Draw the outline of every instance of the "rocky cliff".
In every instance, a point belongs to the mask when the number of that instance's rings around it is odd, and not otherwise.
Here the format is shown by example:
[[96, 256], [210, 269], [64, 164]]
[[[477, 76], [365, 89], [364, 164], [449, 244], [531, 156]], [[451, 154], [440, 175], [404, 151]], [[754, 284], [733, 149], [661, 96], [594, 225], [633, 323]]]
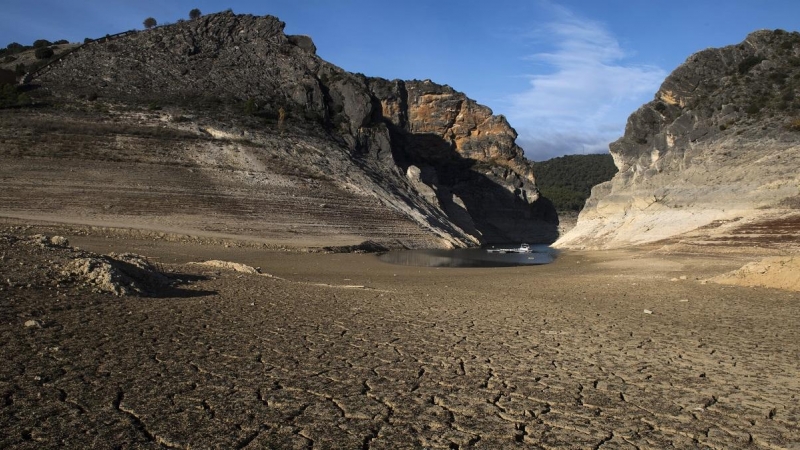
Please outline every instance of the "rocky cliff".
[[577, 226], [557, 242], [561, 247], [617, 247], [665, 240], [707, 244], [774, 245], [798, 244], [800, 191], [800, 32], [756, 31], [738, 45], [702, 51], [691, 56], [666, 79], [651, 102], [644, 105], [629, 117], [624, 136], [609, 147], [619, 172], [611, 181], [596, 186], [580, 215]]
[[[451, 88], [428, 81], [387, 80], [349, 73], [319, 58], [310, 37], [284, 35], [284, 23], [271, 16], [258, 17], [227, 12], [149, 30], [100, 39], [87, 44], [31, 77], [31, 94], [42, 108], [30, 117], [21, 118], [30, 112], [6, 113], [5, 129], [14, 136], [5, 152], [16, 157], [108, 159], [108, 143], [127, 139], [124, 152], [115, 152], [113, 159], [132, 163], [125, 171], [142, 162], [202, 169], [216, 191], [249, 193], [236, 201], [247, 204], [247, 198], [285, 196], [290, 192], [274, 192], [274, 182], [225, 185], [243, 174], [265, 180], [290, 177], [283, 186], [306, 186], [292, 195], [302, 194], [311, 206], [285, 201], [271, 216], [255, 203], [246, 207], [255, 223], [281, 216], [280, 222], [307, 216], [307, 225], [407, 246], [460, 246], [509, 241], [553, 242], [557, 234], [557, 216], [544, 198], [540, 200], [531, 165], [515, 142], [516, 133], [505, 119]], [[46, 149], [48, 142], [76, 140], [65, 136], [87, 126], [93, 130], [82, 134], [83, 150]], [[366, 232], [364, 215], [377, 220], [393, 218], [405, 225]], [[159, 146], [153, 128], [170, 137], [159, 158], [148, 146]], [[143, 215], [128, 203], [116, 205], [119, 217]], [[345, 212], [368, 204], [366, 210], [354, 215]], [[175, 219], [175, 208], [157, 213]], [[81, 207], [91, 211], [91, 196], [85, 198]], [[47, 213], [46, 208], [34, 208], [26, 213]], [[246, 213], [230, 220], [247, 221]], [[10, 206], [24, 200], [11, 198]], [[57, 128], [59, 135], [46, 138]], [[23, 131], [33, 126], [35, 134]], [[217, 154], [220, 147], [227, 156]]]

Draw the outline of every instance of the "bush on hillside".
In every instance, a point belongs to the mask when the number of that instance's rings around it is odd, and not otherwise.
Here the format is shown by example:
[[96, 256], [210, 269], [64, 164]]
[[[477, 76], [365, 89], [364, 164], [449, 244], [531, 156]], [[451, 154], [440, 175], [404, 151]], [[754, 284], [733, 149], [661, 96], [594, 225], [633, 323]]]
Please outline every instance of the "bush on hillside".
[[193, 20], [198, 18], [201, 16], [201, 12], [199, 9], [195, 8], [189, 12], [189, 18]]
[[54, 55], [54, 51], [51, 48], [47, 47], [40, 47], [35, 50], [35, 57], [38, 59], [45, 59], [50, 58]]
[[751, 68], [760, 63], [765, 59], [759, 56], [751, 56], [746, 58], [741, 62], [740, 62], [738, 66], [738, 70], [740, 74], [746, 74]]
[[151, 17], [147, 17], [143, 22], [143, 24], [146, 29], [150, 29], [155, 27], [156, 25], [157, 27], [157, 22], [155, 18]]
[[50, 41], [43, 39], [38, 39], [40, 40], [36, 40], [33, 44], [33, 48], [41, 48], [48, 47], [52, 45], [53, 45]]
[[10, 84], [4, 84], [0, 86], [0, 108], [6, 108], [26, 105], [32, 103], [28, 95], [20, 91], [18, 87]]

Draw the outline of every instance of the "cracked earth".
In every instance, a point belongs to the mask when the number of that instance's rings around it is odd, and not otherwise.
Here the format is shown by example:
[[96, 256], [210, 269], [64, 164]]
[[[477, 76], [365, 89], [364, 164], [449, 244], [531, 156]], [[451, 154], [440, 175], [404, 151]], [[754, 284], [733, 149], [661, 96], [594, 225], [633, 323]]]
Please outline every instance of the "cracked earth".
[[[800, 298], [797, 293], [759, 288], [727, 287], [699, 281], [742, 264], [717, 257], [653, 256], [640, 252], [566, 253], [551, 265], [513, 268], [438, 269], [387, 265], [371, 255], [270, 253], [252, 249], [158, 243], [87, 240], [76, 244], [94, 251], [135, 251], [156, 258], [182, 283], [180, 290], [162, 298], [114, 297], [77, 286], [57, 285], [36, 274], [50, 256], [2, 249], [0, 311], [3, 363], [0, 367], [0, 447], [372, 449], [421, 448], [576, 448], [599, 449], [675, 448], [800, 448]], [[258, 266], [272, 278], [185, 263], [215, 258]]]

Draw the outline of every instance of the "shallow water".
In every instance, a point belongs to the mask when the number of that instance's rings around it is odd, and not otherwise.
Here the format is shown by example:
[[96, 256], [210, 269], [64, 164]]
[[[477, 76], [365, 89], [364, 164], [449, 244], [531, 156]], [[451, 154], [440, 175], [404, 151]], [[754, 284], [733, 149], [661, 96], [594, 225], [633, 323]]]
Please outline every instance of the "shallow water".
[[552, 263], [557, 255], [557, 251], [546, 245], [533, 245], [531, 253], [490, 253], [483, 249], [466, 249], [444, 250], [433, 249], [425, 250], [405, 250], [391, 251], [377, 256], [381, 261], [393, 264], [432, 267], [505, 267], [527, 265], [538, 265]]

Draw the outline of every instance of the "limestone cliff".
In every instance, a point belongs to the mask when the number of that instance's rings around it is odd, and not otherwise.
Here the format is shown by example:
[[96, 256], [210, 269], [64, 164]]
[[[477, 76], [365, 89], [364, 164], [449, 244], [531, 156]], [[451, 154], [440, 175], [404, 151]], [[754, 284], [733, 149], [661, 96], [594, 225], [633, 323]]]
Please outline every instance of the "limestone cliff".
[[[38, 73], [29, 75], [38, 103], [58, 106], [63, 110], [92, 108], [105, 111], [119, 122], [136, 110], [160, 111], [189, 120], [162, 122], [162, 126], [234, 142], [244, 141], [255, 146], [253, 150], [285, 163], [321, 171], [330, 183], [325, 189], [348, 189], [374, 198], [384, 207], [440, 239], [438, 246], [458, 246], [507, 241], [553, 242], [558, 221], [545, 200], [540, 200], [531, 165], [515, 142], [516, 133], [506, 120], [452, 88], [427, 81], [392, 81], [349, 73], [317, 57], [314, 42], [307, 36], [285, 36], [283, 23], [274, 17], [241, 15], [226, 12], [141, 32], [132, 32], [91, 42]], [[332, 222], [343, 220], [333, 208], [314, 212], [316, 220]], [[401, 234], [386, 233], [386, 240], [402, 242], [406, 246], [432, 245], [406, 242]], [[293, 141], [286, 149], [279, 141]], [[317, 151], [303, 151], [308, 145]]]
[[769, 242], [784, 242], [793, 234], [780, 227], [758, 227], [760, 220], [793, 221], [800, 205], [800, 60], [800, 32], [756, 31], [738, 45], [702, 51], [693, 55], [667, 78], [652, 100], [630, 116], [623, 137], [609, 146], [619, 173], [610, 181], [596, 186], [580, 215], [577, 226], [556, 243], [563, 247], [616, 247], [662, 240], [763, 245]]

